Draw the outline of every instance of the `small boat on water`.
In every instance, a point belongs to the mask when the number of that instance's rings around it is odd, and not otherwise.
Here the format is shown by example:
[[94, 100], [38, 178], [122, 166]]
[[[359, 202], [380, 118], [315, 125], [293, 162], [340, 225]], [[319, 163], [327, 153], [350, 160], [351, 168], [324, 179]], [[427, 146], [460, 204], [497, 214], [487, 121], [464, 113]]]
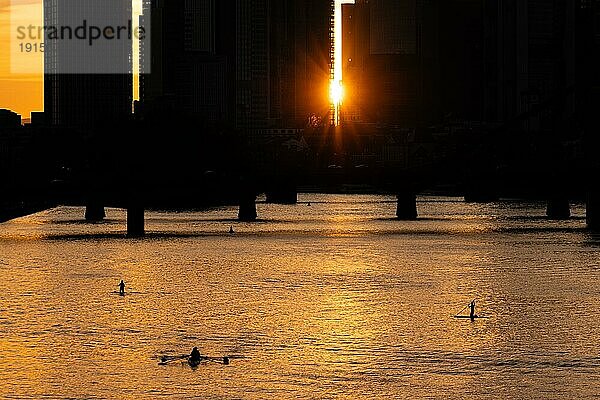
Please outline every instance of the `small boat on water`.
[[197, 367], [202, 363], [202, 359], [198, 360], [193, 360], [190, 358], [188, 358], [187, 363], [193, 368]]
[[193, 368], [198, 367], [201, 363], [205, 361], [208, 362], [214, 362], [225, 365], [229, 365], [230, 363], [230, 357], [226, 356], [222, 357], [213, 357], [203, 356], [198, 360], [194, 360], [191, 358], [187, 358], [187, 363]]
[[177, 361], [181, 361], [182, 365], [186, 364], [193, 368], [197, 368], [199, 366], [204, 362], [213, 362], [225, 365], [229, 365], [231, 356], [216, 357], [202, 356], [198, 358], [189, 355], [171, 356], [165, 355], [160, 358], [159, 365], [164, 366], [171, 364]]

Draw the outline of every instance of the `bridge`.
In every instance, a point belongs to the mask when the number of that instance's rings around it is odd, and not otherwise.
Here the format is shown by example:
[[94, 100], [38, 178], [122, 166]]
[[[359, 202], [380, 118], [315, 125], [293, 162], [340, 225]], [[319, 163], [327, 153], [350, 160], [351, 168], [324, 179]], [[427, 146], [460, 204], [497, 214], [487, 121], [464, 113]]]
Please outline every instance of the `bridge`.
[[[171, 204], [182, 209], [217, 204], [224, 199], [209, 199], [212, 191], [223, 191], [216, 179], [209, 174], [202, 177], [201, 183], [189, 179], [197, 173], [188, 171], [183, 181], [168, 185], [176, 173], [171, 170], [156, 175], [148, 160], [161, 160], [162, 146], [139, 146], [141, 138], [135, 134], [121, 146], [112, 146], [109, 150], [95, 144], [92, 153], [82, 151], [79, 165], [85, 165], [84, 170], [73, 172], [63, 180], [56, 180], [34, 196], [43, 203], [7, 212], [4, 219], [33, 212], [59, 204], [86, 206], [84, 218], [89, 221], [99, 221], [105, 218], [105, 206], [127, 209], [127, 234], [131, 237], [142, 237], [145, 232], [144, 209]], [[463, 148], [440, 157], [430, 155], [434, 160], [418, 160], [423, 143], [405, 143], [402, 152], [417, 154], [404, 164], [379, 169], [325, 168], [299, 178], [297, 172], [304, 168], [289, 164], [290, 154], [286, 153], [274, 157], [265, 165], [257, 166], [256, 157], [264, 161], [265, 155], [260, 153], [254, 154], [255, 159], [247, 158], [239, 161], [235, 174], [231, 174], [225, 186], [229, 193], [225, 196], [227, 204], [237, 203], [239, 210], [238, 216], [241, 221], [254, 221], [258, 218], [256, 202], [258, 193], [266, 193], [268, 202], [286, 204], [296, 203], [298, 184], [319, 185], [334, 179], [337, 183], [369, 184], [383, 192], [395, 194], [397, 199], [396, 216], [399, 220], [418, 220], [417, 194], [435, 186], [436, 180], [466, 156]], [[536, 192], [548, 201], [547, 213], [548, 219], [568, 219], [570, 215], [569, 200], [574, 200], [572, 187], [566, 182], [574, 172], [569, 170], [558, 174], [552, 163], [553, 157], [547, 157], [551, 161], [544, 168], [546, 190]], [[484, 160], [475, 157], [472, 165], [466, 165], [472, 170], [481, 172], [470, 183], [457, 186], [452, 194], [465, 196], [466, 201], [486, 202], [499, 199], [498, 189]], [[593, 184], [592, 178], [600, 166], [595, 164], [592, 151], [585, 159], [576, 160], [575, 164], [585, 165], [585, 171], [576, 172], [584, 177], [577, 185], [588, 184], [586, 188], [579, 187], [577, 192], [587, 194], [587, 225], [590, 230], [600, 230], [600, 189]], [[501, 132], [505, 138], [506, 127], [495, 127], [487, 136], [496, 141]], [[313, 133], [319, 141], [337, 133], [318, 131]], [[182, 207], [182, 199], [203, 199], [204, 203], [193, 200]], [[476, 148], [468, 140], [464, 147], [472, 152]], [[324, 151], [322, 143], [310, 143]], [[264, 151], [275, 154], [273, 148], [267, 147]], [[365, 139], [349, 137], [355, 143]], [[370, 130], [366, 136], [372, 141], [373, 134]], [[116, 136], [123, 133], [122, 129], [112, 134]], [[333, 147], [332, 154], [342, 149]], [[352, 182], [345, 181], [350, 175]], [[246, 149], [247, 155], [253, 151]], [[202, 187], [195, 191], [194, 186]]]

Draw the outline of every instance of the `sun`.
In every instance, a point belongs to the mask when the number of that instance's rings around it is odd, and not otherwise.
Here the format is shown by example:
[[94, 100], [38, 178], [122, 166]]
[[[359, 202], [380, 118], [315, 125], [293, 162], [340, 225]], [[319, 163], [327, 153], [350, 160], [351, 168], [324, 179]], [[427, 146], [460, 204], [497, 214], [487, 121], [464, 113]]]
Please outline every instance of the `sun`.
[[339, 81], [331, 81], [330, 86], [330, 100], [334, 105], [338, 105], [342, 103], [344, 95], [344, 91], [342, 83]]

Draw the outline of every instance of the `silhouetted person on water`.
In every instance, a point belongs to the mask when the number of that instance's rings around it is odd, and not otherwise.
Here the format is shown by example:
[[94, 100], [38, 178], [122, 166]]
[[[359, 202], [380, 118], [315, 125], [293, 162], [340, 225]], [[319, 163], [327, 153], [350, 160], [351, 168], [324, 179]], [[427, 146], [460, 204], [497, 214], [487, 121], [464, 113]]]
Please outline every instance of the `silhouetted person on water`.
[[474, 300], [469, 304], [470, 312], [470, 319], [474, 320], [476, 316], [475, 313], [475, 300]]
[[120, 291], [120, 295], [124, 295], [125, 293], [125, 284], [123, 280], [122, 279], [119, 285]]
[[230, 232], [230, 234], [234, 234], [235, 232], [233, 228], [233, 226], [230, 226], [229, 234]]
[[194, 347], [190, 355], [190, 362], [194, 362], [196, 363], [201, 361], [201, 355], [197, 347]]

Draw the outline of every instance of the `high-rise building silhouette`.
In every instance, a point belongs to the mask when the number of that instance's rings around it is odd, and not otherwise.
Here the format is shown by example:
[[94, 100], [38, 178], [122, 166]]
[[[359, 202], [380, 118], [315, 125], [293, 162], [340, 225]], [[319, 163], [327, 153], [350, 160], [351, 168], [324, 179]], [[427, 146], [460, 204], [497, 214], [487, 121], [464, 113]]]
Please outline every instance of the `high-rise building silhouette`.
[[236, 122], [239, 127], [252, 128], [281, 127], [304, 127], [310, 118], [326, 119], [329, 108], [328, 90], [330, 77], [331, 47], [330, 24], [334, 9], [334, 0], [292, 0], [286, 1], [264, 0], [238, 0], [236, 11], [236, 85]]
[[159, 112], [173, 116], [173, 113], [210, 125], [227, 122], [233, 113], [233, 105], [229, 100], [233, 92], [233, 66], [234, 57], [232, 29], [234, 25], [231, 13], [235, 8], [232, 0], [170, 0], [153, 0], [146, 3], [143, 11], [142, 22], [150, 20], [151, 40], [142, 43], [140, 54], [141, 60], [140, 97], [144, 108], [150, 113]]
[[417, 54], [417, 0], [404, 0], [400, 1], [378, 0], [370, 0], [370, 54]]
[[343, 29], [344, 41], [348, 43], [343, 46], [344, 83], [348, 91], [342, 113], [345, 119], [359, 119], [365, 122], [375, 122], [406, 127], [414, 127], [426, 124], [440, 113], [434, 89], [439, 80], [438, 47], [437, 2], [422, 0], [379, 0], [375, 1], [357, 0], [355, 4], [343, 7]]
[[329, 91], [332, 72], [333, 50], [333, 39], [331, 29], [335, 6], [335, 0], [297, 0], [295, 20], [295, 40], [296, 96], [296, 118], [306, 124], [306, 120], [315, 118], [323, 121], [327, 121], [326, 117], [330, 111], [330, 104]]
[[261, 128], [269, 126], [270, 114], [270, 65], [269, 61], [270, 53], [270, 0], [237, 0], [235, 18], [236, 54], [236, 126], [243, 128]]
[[142, 65], [150, 66], [150, 71], [143, 71], [140, 83], [140, 95], [144, 109], [160, 107], [173, 110], [205, 122], [224, 122], [239, 129], [294, 128], [305, 126], [311, 116], [326, 117], [328, 110], [328, 90], [331, 41], [329, 26], [333, 10], [333, 0], [291, 0], [285, 1], [263, 0], [154, 0], [147, 5], [143, 18], [151, 18], [152, 38], [150, 48], [141, 48]]
[[482, 21], [483, 9], [481, 0], [447, 0], [439, 2], [438, 8], [439, 62], [437, 90], [437, 100], [443, 121], [464, 121], [483, 121], [484, 56], [484, 25]]
[[[484, 104], [486, 121], [508, 122], [522, 115], [527, 115], [523, 122], [522, 128], [535, 131], [551, 131], [560, 124], [556, 119], [565, 119], [574, 112], [575, 54], [575, 28], [576, 0], [546, 1], [529, 0], [525, 1], [516, 0], [488, 1], [484, 2], [485, 44], [485, 74], [486, 78]], [[535, 108], [540, 111], [531, 113]]]
[[600, 128], [600, 120], [597, 116], [597, 111], [600, 107], [600, 69], [600, 2], [589, 0], [579, 0], [576, 4], [576, 76], [575, 80], [577, 113], [586, 137], [586, 149], [589, 155], [588, 160], [594, 175], [600, 170], [597, 153], [600, 149], [600, 139], [597, 134]]
[[364, 104], [365, 99], [362, 91], [363, 85], [369, 84], [364, 81], [364, 69], [367, 58], [370, 54], [370, 34], [369, 30], [370, 24], [369, 20], [370, 16], [365, 7], [368, 7], [364, 1], [359, 1], [354, 4], [342, 4], [342, 60], [343, 84], [345, 95], [343, 101], [342, 116], [341, 120], [347, 122], [351, 121], [356, 122], [362, 121]]
[[[117, 40], [107, 41], [103, 44], [98, 43], [88, 44], [89, 31], [85, 41], [76, 38], [51, 40], [47, 36], [45, 41], [44, 76], [44, 108], [47, 124], [76, 127], [91, 127], [129, 115], [132, 108], [132, 46], [130, 38], [124, 36]], [[103, 28], [111, 25], [115, 30], [119, 26], [127, 26], [131, 20], [132, 10], [131, 1], [121, 0], [108, 0], [100, 2], [92, 0], [45, 0], [44, 5], [44, 22], [46, 27], [67, 27], [75, 31], [78, 27], [96, 25]]]

